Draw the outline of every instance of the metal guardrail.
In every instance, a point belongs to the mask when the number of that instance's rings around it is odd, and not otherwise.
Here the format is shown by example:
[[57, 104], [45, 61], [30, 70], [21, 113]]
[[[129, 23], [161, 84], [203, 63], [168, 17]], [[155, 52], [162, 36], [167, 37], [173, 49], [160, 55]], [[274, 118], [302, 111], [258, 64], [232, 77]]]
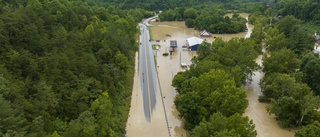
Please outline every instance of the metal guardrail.
[[[171, 137], [170, 127], [169, 126], [167, 115], [165, 106], [163, 98], [163, 96], [160, 83], [159, 75], [157, 74], [158, 83], [160, 91], [161, 98], [164, 111], [164, 113], [166, 121], [168, 131], [169, 137]], [[158, 69], [156, 68], [157, 73], [158, 71]]]

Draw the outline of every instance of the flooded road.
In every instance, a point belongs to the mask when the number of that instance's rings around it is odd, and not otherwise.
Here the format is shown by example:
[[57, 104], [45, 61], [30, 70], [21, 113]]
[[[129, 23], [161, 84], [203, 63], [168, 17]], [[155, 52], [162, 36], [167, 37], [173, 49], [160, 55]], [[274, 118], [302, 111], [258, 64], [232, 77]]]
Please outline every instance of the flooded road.
[[[264, 73], [259, 71], [255, 71], [253, 76], [252, 77], [252, 82], [244, 86], [244, 88], [247, 92], [247, 98], [249, 102], [249, 104], [246, 110], [244, 115], [248, 116], [251, 120], [252, 118], [254, 125], [255, 123], [255, 128], [257, 132], [258, 137], [293, 137], [295, 132], [284, 129], [283, 129], [279, 126], [274, 118], [274, 116], [268, 114], [266, 110], [266, 106], [269, 104], [264, 103], [260, 103], [258, 100], [259, 96], [262, 95], [260, 85], [259, 86], [260, 79], [262, 79], [264, 75]], [[257, 59], [256, 58], [256, 63], [257, 63], [262, 66], [262, 55], [259, 55]]]
[[[134, 82], [131, 101], [131, 108], [130, 108], [128, 120], [126, 126], [126, 136], [129, 137], [167, 137], [169, 136], [164, 113], [163, 108], [161, 103], [156, 103], [152, 115], [152, 121], [149, 122], [146, 118], [144, 114], [143, 100], [143, 96], [140, 83], [140, 78], [138, 74], [138, 53], [136, 53], [135, 64], [135, 71]], [[159, 92], [156, 93], [157, 100], [161, 100], [161, 98], [159, 94]], [[159, 89], [156, 90], [159, 91]]]
[[[184, 71], [184, 69], [180, 67], [180, 63], [185, 63], [190, 65], [192, 57], [196, 56], [196, 52], [183, 51], [181, 46], [185, 44], [187, 38], [195, 36], [207, 40], [207, 42], [211, 42], [215, 39], [213, 37], [222, 37], [223, 40], [228, 40], [235, 37], [249, 38], [254, 26], [247, 23], [248, 31], [236, 34], [213, 34], [212, 38], [200, 37], [199, 32], [191, 28], [187, 28], [183, 22], [149, 22], [153, 25], [151, 28], [151, 36], [154, 41], [151, 43], [161, 45], [155, 53], [157, 68], [158, 78], [157, 101], [155, 109], [153, 113], [153, 119], [152, 123], [146, 122], [143, 113], [141, 92], [138, 92], [141, 85], [137, 85], [138, 78], [135, 77], [135, 82], [132, 95], [131, 107], [127, 124], [127, 136], [136, 137], [146, 137], [150, 136], [155, 137], [165, 137], [169, 136], [176, 137], [186, 137], [186, 132], [183, 128], [182, 121], [179, 117], [179, 113], [176, 109], [174, 103], [174, 99], [177, 94], [176, 90], [170, 85], [174, 75], [175, 75], [180, 71]], [[252, 77], [253, 81], [243, 87], [247, 90], [247, 98], [249, 102], [249, 105], [244, 115], [248, 116], [254, 123], [259, 137], [292, 137], [294, 133], [279, 127], [276, 122], [273, 116], [268, 115], [265, 107], [268, 105], [264, 103], [259, 103], [258, 98], [262, 93], [258, 83], [263, 76], [263, 73], [256, 71]], [[173, 55], [165, 57], [162, 54], [169, 51], [169, 40], [177, 40], [178, 48], [173, 53]], [[247, 18], [249, 14], [241, 13], [240, 16]], [[256, 60], [260, 65], [262, 56], [261, 55]], [[164, 105], [159, 101], [163, 100]], [[227, 16], [232, 16], [232, 14], [227, 14]], [[155, 40], [159, 40], [159, 42], [155, 42]]]

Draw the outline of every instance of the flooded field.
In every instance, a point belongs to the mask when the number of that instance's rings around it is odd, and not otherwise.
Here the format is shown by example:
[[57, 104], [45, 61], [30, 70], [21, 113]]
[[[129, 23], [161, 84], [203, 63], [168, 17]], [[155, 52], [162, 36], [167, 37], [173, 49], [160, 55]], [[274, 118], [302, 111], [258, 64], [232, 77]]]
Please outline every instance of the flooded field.
[[[199, 32], [193, 28], [187, 28], [185, 24], [186, 23], [182, 21], [180, 22], [152, 22], [149, 24], [151, 24], [156, 26], [152, 26], [151, 31], [152, 29], [152, 35], [151, 35], [153, 40], [169, 40], [174, 38], [175, 39], [184, 43], [179, 43], [184, 45], [186, 39], [193, 36], [200, 37]], [[213, 34], [212, 37], [202, 37], [200, 38], [205, 39], [209, 42], [212, 42], [214, 39], [214, 37], [220, 37], [224, 40], [228, 40], [234, 37], [242, 37], [242, 38], [246, 37], [246, 38], [250, 37], [253, 27], [253, 25], [249, 24], [247, 24], [248, 31], [235, 34]], [[240, 16], [244, 18], [248, 18], [249, 14], [245, 13], [240, 13]], [[170, 36], [172, 37], [167, 37], [166, 34], [172, 35]], [[232, 16], [232, 14], [228, 14], [225, 16]]]
[[[131, 107], [127, 125], [127, 136], [137, 137], [144, 136], [163, 137], [167, 136], [178, 137], [186, 137], [186, 132], [183, 128], [182, 121], [179, 117], [179, 113], [176, 109], [174, 103], [174, 99], [177, 94], [176, 90], [170, 85], [174, 75], [181, 71], [185, 70], [179, 66], [181, 62], [190, 65], [192, 57], [196, 56], [196, 52], [184, 51], [182, 50], [181, 46], [185, 44], [187, 38], [195, 36], [205, 39], [209, 42], [213, 42], [214, 38], [205, 38], [199, 36], [199, 32], [191, 28], [187, 28], [183, 22], [150, 22], [152, 26], [151, 29], [152, 43], [155, 44], [160, 45], [159, 49], [155, 51], [157, 66], [157, 71], [159, 78], [159, 84], [158, 91], [162, 92], [162, 98], [161, 98], [160, 92], [157, 92], [157, 100], [156, 109], [153, 114], [156, 119], [155, 123], [146, 123], [142, 120], [143, 112], [139, 115], [136, 111], [140, 111], [139, 103], [142, 103], [139, 97], [139, 92], [133, 91]], [[265, 108], [267, 104], [258, 102], [258, 98], [262, 93], [259, 85], [258, 84], [264, 73], [257, 71], [252, 78], [254, 80], [243, 88], [247, 90], [247, 98], [249, 101], [249, 105], [244, 115], [248, 116], [254, 122], [259, 137], [292, 137], [294, 133], [279, 127], [276, 122], [273, 116], [268, 115]], [[222, 37], [223, 40], [228, 40], [234, 37], [241, 37], [246, 38], [250, 37], [251, 32], [254, 26], [247, 24], [248, 30], [249, 31], [236, 34], [213, 34], [213, 37]], [[164, 57], [162, 54], [169, 51], [169, 40], [177, 40], [178, 47], [171, 56]], [[244, 13], [239, 15], [247, 19], [248, 14]], [[164, 101], [165, 113], [162, 107], [161, 99]], [[259, 56], [256, 61], [261, 64], [261, 56]], [[135, 85], [134, 90], [138, 90], [139, 89], [138, 85]], [[166, 122], [168, 122], [169, 128], [169, 134]], [[227, 16], [231, 16], [233, 14], [227, 14]], [[159, 43], [155, 41], [159, 39]], [[133, 97], [135, 93], [137, 97]], [[136, 77], [135, 82], [136, 84]]]

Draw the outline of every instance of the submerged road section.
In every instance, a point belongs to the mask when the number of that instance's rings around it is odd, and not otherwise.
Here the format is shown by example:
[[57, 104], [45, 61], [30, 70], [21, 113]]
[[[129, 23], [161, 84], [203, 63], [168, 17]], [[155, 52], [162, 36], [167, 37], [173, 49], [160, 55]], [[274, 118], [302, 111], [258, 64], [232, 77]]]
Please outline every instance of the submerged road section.
[[150, 42], [150, 38], [149, 34], [148, 23], [149, 20], [145, 20], [145, 21], [139, 24], [140, 28], [140, 35], [139, 64], [139, 71], [140, 81], [143, 99], [143, 104], [145, 117], [148, 122], [152, 122], [152, 113], [155, 107], [156, 103], [156, 74], [154, 56], [152, 50], [152, 46]]
[[155, 64], [154, 55], [150, 41], [148, 26], [148, 22], [152, 19], [158, 17], [156, 16], [151, 18], [147, 19], [139, 24], [140, 30], [139, 53], [136, 53], [135, 62], [135, 71], [133, 87], [132, 91], [131, 104], [129, 115], [126, 128], [126, 137], [170, 137], [168, 132], [168, 127], [166, 123], [166, 119], [162, 103], [157, 103], [157, 101], [161, 101], [162, 98], [160, 92], [160, 85], [158, 86], [157, 76]]

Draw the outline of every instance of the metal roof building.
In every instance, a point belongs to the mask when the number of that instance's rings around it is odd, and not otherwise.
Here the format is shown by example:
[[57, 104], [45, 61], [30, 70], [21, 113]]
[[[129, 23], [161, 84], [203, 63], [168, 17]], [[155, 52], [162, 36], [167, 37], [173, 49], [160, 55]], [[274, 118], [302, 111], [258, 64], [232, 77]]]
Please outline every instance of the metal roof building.
[[192, 38], [188, 38], [186, 41], [186, 46], [192, 50], [190, 51], [196, 51], [198, 49], [198, 45], [200, 45], [204, 40], [197, 37], [190, 37]]

